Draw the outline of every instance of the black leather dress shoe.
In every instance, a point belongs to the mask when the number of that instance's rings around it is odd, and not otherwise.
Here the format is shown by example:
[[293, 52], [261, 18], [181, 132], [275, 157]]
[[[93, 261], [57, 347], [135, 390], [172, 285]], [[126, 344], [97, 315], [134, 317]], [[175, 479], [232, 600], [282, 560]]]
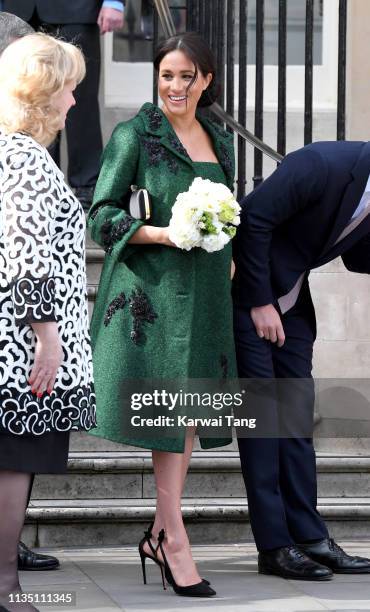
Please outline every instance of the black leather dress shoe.
[[58, 569], [60, 565], [58, 559], [52, 556], [40, 554], [38, 554], [30, 550], [24, 543], [20, 542], [18, 546], [18, 570], [22, 571], [27, 570], [37, 571]]
[[258, 571], [262, 574], [276, 575], [284, 578], [302, 580], [322, 581], [331, 579], [333, 575], [332, 570], [314, 561], [295, 546], [291, 545], [273, 550], [259, 552], [258, 561]]
[[336, 573], [346, 573], [351, 574], [370, 573], [370, 559], [356, 556], [349, 556], [332, 538], [326, 538], [316, 543], [306, 544], [299, 544], [300, 549], [313, 560], [330, 568]]

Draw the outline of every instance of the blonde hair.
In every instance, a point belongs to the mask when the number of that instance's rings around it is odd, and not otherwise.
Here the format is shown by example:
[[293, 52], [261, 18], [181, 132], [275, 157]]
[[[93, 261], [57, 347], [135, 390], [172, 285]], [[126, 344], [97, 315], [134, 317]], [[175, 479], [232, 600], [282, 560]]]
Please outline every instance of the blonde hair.
[[42, 33], [34, 33], [12, 42], [4, 51], [0, 58], [0, 128], [7, 134], [14, 132], [26, 132], [42, 145], [47, 146], [52, 142], [58, 131], [60, 123], [60, 111], [53, 107], [51, 100], [53, 95], [61, 92], [67, 83], [71, 82], [80, 83], [85, 75], [85, 62], [81, 51], [74, 45]]

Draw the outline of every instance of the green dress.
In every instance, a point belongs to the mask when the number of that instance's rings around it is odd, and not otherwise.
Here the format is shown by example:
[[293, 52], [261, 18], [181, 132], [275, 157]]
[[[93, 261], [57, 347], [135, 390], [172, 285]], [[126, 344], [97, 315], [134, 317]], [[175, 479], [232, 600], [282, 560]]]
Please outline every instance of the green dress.
[[[92, 238], [107, 250], [91, 324], [98, 425], [90, 434], [127, 444], [166, 451], [184, 452], [184, 430], [175, 438], [158, 437], [149, 440], [128, 434], [122, 424], [122, 386], [127, 379], [163, 379], [236, 377], [235, 348], [233, 338], [230, 270], [231, 264], [231, 243], [220, 252], [208, 253], [199, 247], [188, 251], [156, 244], [140, 245], [128, 244], [128, 240], [143, 223], [132, 218], [125, 209], [125, 198], [132, 184], [148, 189], [152, 199], [152, 214], [149, 224], [166, 228], [171, 217], [171, 209], [178, 193], [186, 191], [197, 176], [224, 183], [233, 189], [234, 161], [232, 136], [208, 119], [198, 117], [211, 139], [219, 163], [192, 162], [162, 111], [151, 103], [146, 103], [134, 118], [117, 126], [104, 152], [102, 166], [88, 220]], [[231, 443], [231, 439], [200, 438], [202, 448], [211, 448]]]

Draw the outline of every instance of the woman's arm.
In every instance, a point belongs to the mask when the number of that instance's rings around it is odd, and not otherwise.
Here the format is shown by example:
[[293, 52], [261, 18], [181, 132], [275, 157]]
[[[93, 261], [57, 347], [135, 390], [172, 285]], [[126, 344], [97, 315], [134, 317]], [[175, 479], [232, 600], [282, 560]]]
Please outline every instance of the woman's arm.
[[160, 227], [144, 225], [137, 230], [131, 237], [128, 242], [131, 244], [159, 244], [167, 246], [176, 247], [174, 243], [170, 241], [169, 236], [169, 231], [168, 227]]
[[128, 257], [136, 247], [136, 245], [149, 244], [158, 244], [175, 247], [168, 237], [168, 227], [163, 228], [144, 224], [143, 221], [134, 219], [124, 208], [124, 201], [129, 193], [131, 184], [135, 182], [140, 150], [139, 139], [132, 122], [119, 124], [115, 130], [104, 152], [102, 166], [94, 196], [94, 202], [88, 216], [88, 224], [93, 240], [102, 246], [108, 254], [112, 254], [113, 250], [120, 253], [120, 258]]
[[131, 243], [132, 236], [144, 225], [143, 221], [135, 219], [124, 208], [124, 201], [130, 191], [130, 186], [135, 182], [140, 151], [139, 137], [131, 121], [117, 125], [104, 151], [103, 156], [102, 166], [97, 183], [94, 196], [94, 202], [88, 214], [88, 226], [93, 240], [103, 247], [108, 254], [119, 252], [121, 258], [127, 257], [136, 249], [135, 242]]
[[29, 382], [36, 393], [41, 394], [47, 389], [52, 390], [57, 372], [63, 357], [55, 314], [55, 286], [51, 231], [54, 191], [54, 174], [48, 160], [46, 150], [32, 141], [29, 146], [20, 149], [7, 158], [11, 161], [4, 164], [1, 191], [1, 198], [7, 277], [13, 303], [14, 321], [17, 326], [30, 325], [36, 334], [35, 360]]

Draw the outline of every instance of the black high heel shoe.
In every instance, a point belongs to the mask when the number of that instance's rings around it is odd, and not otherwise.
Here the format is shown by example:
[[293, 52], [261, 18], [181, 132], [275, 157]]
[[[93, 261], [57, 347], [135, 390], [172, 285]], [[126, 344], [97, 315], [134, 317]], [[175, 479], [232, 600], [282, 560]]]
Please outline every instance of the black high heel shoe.
[[165, 532], [163, 529], [159, 532], [158, 539], [158, 545], [157, 550], [160, 549], [163, 560], [163, 566], [161, 563], [162, 580], [164, 589], [166, 588], [164, 582], [164, 575], [167, 581], [173, 588], [176, 594], [189, 597], [211, 597], [217, 594], [203, 579], [201, 582], [187, 586], [179, 586], [175, 581], [170, 568], [162, 545], [165, 537]]
[[[157, 557], [157, 551], [152, 544], [151, 540], [152, 534], [152, 529], [155, 521], [152, 521], [148, 528], [144, 533], [144, 536], [140, 542], [138, 548], [141, 560], [143, 576], [143, 580], [144, 584], [147, 584], [146, 575], [146, 570], [145, 563], [147, 558], [155, 562], [161, 569], [161, 573], [163, 574], [162, 565], [160, 561]], [[150, 549], [152, 555], [144, 550], [144, 544], [147, 543]], [[163, 575], [162, 576], [162, 583], [163, 581]]]
[[[161, 561], [157, 556], [157, 552], [159, 545], [155, 548], [153, 546], [151, 541], [152, 535], [152, 529], [155, 521], [152, 521], [148, 528], [144, 533], [144, 537], [142, 539], [139, 543], [138, 548], [141, 560], [142, 567], [143, 579], [144, 584], [147, 584], [146, 573], [146, 567], [145, 565], [146, 559], [150, 559], [156, 563], [160, 567], [162, 576], [162, 582], [165, 590], [166, 588], [162, 570], [164, 565]], [[150, 555], [148, 552], [144, 550], [144, 544], [147, 543], [153, 555]], [[203, 582], [208, 585], [211, 583], [207, 580], [203, 578]], [[170, 580], [167, 581], [171, 584]], [[0, 607], [0, 612], [2, 612], [1, 609]]]

